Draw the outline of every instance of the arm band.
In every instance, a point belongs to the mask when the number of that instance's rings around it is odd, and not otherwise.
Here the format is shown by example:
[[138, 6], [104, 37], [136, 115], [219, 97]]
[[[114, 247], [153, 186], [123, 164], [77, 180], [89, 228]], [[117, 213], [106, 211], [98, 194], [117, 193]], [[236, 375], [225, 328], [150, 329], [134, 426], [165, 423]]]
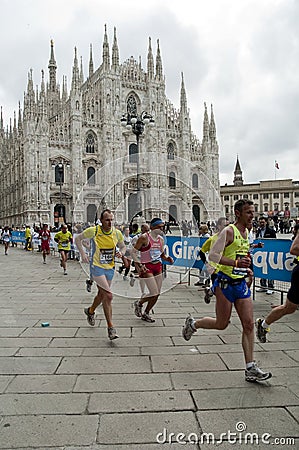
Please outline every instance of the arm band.
[[234, 267], [238, 267], [238, 259], [236, 259], [234, 265]]

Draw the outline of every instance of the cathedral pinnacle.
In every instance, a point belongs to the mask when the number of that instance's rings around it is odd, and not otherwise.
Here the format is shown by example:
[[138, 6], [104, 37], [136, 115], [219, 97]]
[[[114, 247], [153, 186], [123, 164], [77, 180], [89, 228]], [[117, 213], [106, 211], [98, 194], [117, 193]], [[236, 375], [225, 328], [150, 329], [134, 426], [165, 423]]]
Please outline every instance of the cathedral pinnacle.
[[182, 71], [181, 76], [181, 88], [180, 99], [180, 103], [181, 113], [182, 111], [186, 112], [187, 110], [187, 100], [185, 88], [184, 81], [184, 76]]
[[112, 65], [114, 72], [119, 66], [119, 53], [117, 41], [116, 32], [116, 27], [114, 27], [114, 38], [112, 50]]
[[109, 70], [110, 68], [110, 62], [109, 47], [107, 33], [107, 27], [105, 23], [104, 41], [103, 44], [103, 54], [102, 52], [103, 66], [104, 70]]
[[162, 62], [160, 51], [159, 40], [158, 38], [157, 43], [157, 47], [156, 64], [156, 79], [160, 81], [161, 81], [163, 77]]
[[208, 116], [206, 103], [204, 103], [204, 107], [205, 109], [204, 114], [203, 131], [203, 141], [206, 142], [208, 141], [209, 137], [209, 120]]
[[92, 44], [90, 44], [90, 50], [89, 67], [89, 77], [90, 79], [93, 74], [94, 70], [93, 60], [92, 51]]
[[211, 141], [215, 141], [216, 137], [216, 128], [214, 119], [213, 106], [211, 103], [211, 116], [209, 129], [209, 133], [210, 139]]
[[151, 39], [149, 36], [149, 43], [147, 61], [147, 67], [148, 79], [151, 80], [154, 78], [154, 62], [152, 50], [151, 43]]
[[72, 79], [71, 88], [72, 92], [77, 91], [79, 88], [80, 79], [78, 62], [77, 55], [77, 49], [75, 46], [74, 53], [75, 51], [73, 67]]
[[51, 92], [55, 92], [57, 88], [56, 83], [56, 71], [57, 67], [54, 55], [54, 41], [52, 40], [49, 42], [51, 43], [50, 58], [48, 67], [49, 71], [49, 89]]

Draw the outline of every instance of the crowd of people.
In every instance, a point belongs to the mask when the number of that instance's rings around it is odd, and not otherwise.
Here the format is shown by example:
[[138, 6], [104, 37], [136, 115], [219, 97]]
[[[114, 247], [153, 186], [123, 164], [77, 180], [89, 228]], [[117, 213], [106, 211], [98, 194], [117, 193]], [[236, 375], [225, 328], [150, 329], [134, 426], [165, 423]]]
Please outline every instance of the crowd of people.
[[[250, 288], [253, 277], [251, 250], [255, 245], [263, 247], [263, 243], [253, 244], [253, 229], [255, 237], [261, 239], [276, 239], [276, 228], [263, 216], [254, 224], [254, 209], [252, 201], [243, 199], [236, 202], [234, 209], [236, 220], [230, 224], [224, 216], [213, 224], [200, 224], [197, 235], [206, 239], [201, 248], [200, 255], [205, 265], [205, 276], [212, 279], [212, 285], [206, 286], [205, 302], [210, 304], [211, 296], [216, 295], [215, 317], [206, 317], [195, 319], [190, 315], [186, 318], [182, 332], [183, 338], [188, 341], [198, 329], [212, 329], [223, 330], [229, 325], [233, 306], [239, 317], [242, 328], [242, 346], [245, 363], [245, 380], [250, 381], [264, 381], [272, 377], [271, 373], [259, 368], [254, 359], [254, 322], [256, 326], [256, 335], [259, 341], [265, 343], [271, 325], [285, 315], [295, 313], [299, 303], [299, 223], [292, 223], [293, 241], [289, 252], [295, 256], [290, 287], [285, 304], [272, 309], [266, 318], [253, 319], [253, 305]], [[111, 287], [115, 271], [116, 257], [122, 261], [118, 271], [132, 287], [138, 277], [140, 285], [140, 298], [133, 303], [134, 314], [143, 321], [150, 323], [156, 322], [151, 314], [160, 296], [163, 278], [163, 261], [173, 265], [173, 257], [165, 255], [165, 231], [170, 228], [160, 217], [154, 217], [149, 223], [118, 227], [113, 224], [114, 217], [111, 210], [105, 208], [94, 226], [83, 227], [79, 224], [74, 227], [75, 234], [74, 243], [71, 227], [63, 223], [59, 230], [55, 229], [54, 241], [56, 242], [64, 275], [67, 275], [67, 262], [75, 242], [82, 262], [89, 264], [90, 272], [86, 287], [89, 293], [94, 282], [97, 292], [90, 306], [84, 309], [88, 324], [95, 327], [96, 308], [102, 305], [107, 325], [108, 338], [113, 341], [119, 337], [113, 321], [112, 306], [113, 295]], [[32, 248], [32, 241], [35, 234], [44, 265], [50, 252], [51, 231], [45, 223], [42, 227], [36, 227], [32, 230], [29, 226], [25, 226], [25, 242], [24, 249], [28, 251]], [[11, 242], [11, 229], [6, 225], [0, 232], [6, 256]], [[274, 281], [262, 279], [261, 288], [267, 293], [274, 290]], [[188, 230], [188, 224], [186, 220], [182, 232]]]

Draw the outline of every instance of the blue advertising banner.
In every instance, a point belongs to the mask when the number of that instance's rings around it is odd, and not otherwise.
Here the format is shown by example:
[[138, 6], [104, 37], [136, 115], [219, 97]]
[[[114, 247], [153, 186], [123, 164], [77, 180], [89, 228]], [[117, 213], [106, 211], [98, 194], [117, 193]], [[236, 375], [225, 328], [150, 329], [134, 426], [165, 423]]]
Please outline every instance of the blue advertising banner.
[[186, 267], [192, 267], [202, 269], [203, 263], [200, 258], [199, 253], [201, 247], [208, 238], [190, 237], [170, 236], [166, 236], [166, 254], [170, 256], [174, 259], [174, 265]]
[[291, 277], [291, 273], [294, 267], [294, 256], [290, 254], [291, 241], [284, 239], [259, 239], [254, 243], [263, 242], [264, 246], [262, 249], [253, 249], [253, 256], [254, 274], [256, 277], [280, 281], [290, 282]]
[[11, 234], [11, 241], [17, 243], [21, 243], [25, 244], [25, 231], [12, 231]]
[[[254, 243], [263, 242], [265, 247], [252, 250], [254, 273], [256, 277], [280, 281], [290, 282], [291, 277], [291, 273], [294, 266], [293, 259], [295, 258], [289, 252], [292, 241], [285, 239], [259, 239]], [[202, 269], [203, 263], [200, 258], [199, 252], [206, 238], [192, 237], [167, 236], [165, 253], [174, 259], [174, 265], [192, 268]]]

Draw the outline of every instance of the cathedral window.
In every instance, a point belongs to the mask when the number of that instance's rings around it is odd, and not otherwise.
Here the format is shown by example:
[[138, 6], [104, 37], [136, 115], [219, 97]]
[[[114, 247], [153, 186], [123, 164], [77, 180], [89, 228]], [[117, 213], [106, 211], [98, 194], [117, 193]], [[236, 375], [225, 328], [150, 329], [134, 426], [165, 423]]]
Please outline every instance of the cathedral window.
[[137, 145], [134, 143], [129, 145], [129, 162], [132, 163], [137, 163], [138, 151]]
[[89, 132], [87, 135], [86, 140], [86, 153], [95, 153], [96, 145], [95, 137], [93, 133]]
[[94, 185], [95, 183], [95, 171], [94, 167], [88, 167], [87, 172], [87, 183], [90, 185]]
[[172, 143], [169, 143], [167, 147], [167, 159], [170, 160], [174, 160], [175, 153], [174, 146]]
[[64, 166], [61, 164], [57, 164], [55, 167], [55, 183], [60, 184], [60, 183], [64, 183]]
[[135, 97], [132, 95], [131, 94], [128, 98], [127, 103], [127, 112], [130, 116], [134, 116], [137, 117], [137, 105]]
[[197, 174], [193, 174], [192, 177], [192, 187], [194, 188], [198, 188], [198, 176]]
[[174, 172], [170, 172], [169, 175], [169, 187], [172, 188], [176, 188], [176, 179], [175, 174]]

